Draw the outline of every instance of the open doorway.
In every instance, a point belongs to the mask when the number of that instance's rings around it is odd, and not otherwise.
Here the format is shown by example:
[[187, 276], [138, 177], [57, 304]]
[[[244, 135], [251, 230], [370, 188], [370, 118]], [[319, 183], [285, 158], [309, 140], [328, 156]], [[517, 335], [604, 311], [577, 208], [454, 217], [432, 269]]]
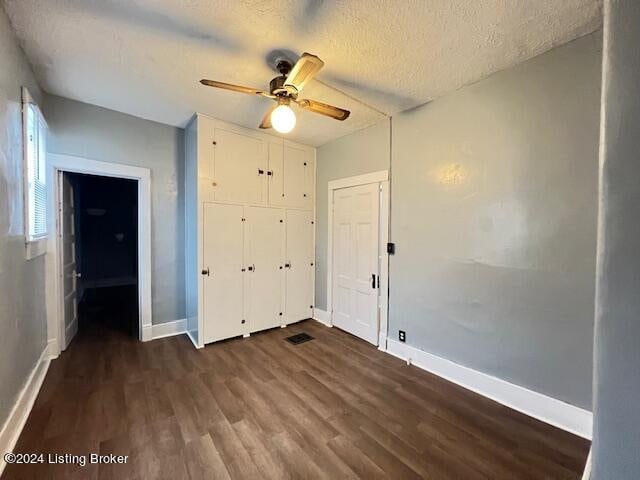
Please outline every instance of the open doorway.
[[138, 327], [138, 260], [137, 255], [138, 233], [138, 191], [137, 180], [64, 172], [63, 177], [63, 216], [64, 220], [62, 233], [65, 243], [72, 243], [72, 247], [65, 252], [65, 269], [69, 275], [75, 270], [75, 282], [69, 282], [69, 292], [65, 292], [66, 301], [77, 303], [66, 308], [75, 308], [78, 331], [97, 333], [118, 332], [137, 338], [139, 334]]
[[[52, 234], [48, 244], [47, 267], [47, 291], [51, 293], [47, 312], [50, 350], [54, 356], [65, 350], [78, 330], [78, 296], [78, 286], [83, 291], [87, 285], [77, 283], [84, 276], [82, 270], [77, 269], [75, 250], [76, 235], [75, 214], [75, 195], [69, 174], [83, 174], [101, 179], [125, 180], [134, 185], [136, 202], [133, 208], [137, 222], [136, 269], [135, 273], [137, 288], [137, 316], [130, 317], [134, 326], [126, 331], [134, 339], [136, 335], [139, 340], [145, 341], [153, 339], [151, 287], [151, 181], [149, 169], [134, 166], [98, 161], [92, 159], [51, 153], [48, 157], [48, 169], [50, 208], [49, 218]], [[109, 191], [108, 195], [113, 197], [118, 195], [117, 191]]]

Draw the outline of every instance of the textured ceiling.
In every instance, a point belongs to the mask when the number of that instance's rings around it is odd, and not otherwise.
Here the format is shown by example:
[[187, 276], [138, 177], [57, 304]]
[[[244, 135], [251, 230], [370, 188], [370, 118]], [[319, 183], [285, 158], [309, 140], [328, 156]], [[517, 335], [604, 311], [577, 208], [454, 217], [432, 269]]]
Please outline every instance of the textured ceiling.
[[[601, 0], [215, 0], [3, 0], [3, 4], [45, 91], [168, 124], [182, 127], [195, 111], [255, 129], [271, 100], [203, 87], [197, 82], [202, 77], [267, 89], [268, 83], [275, 73], [266, 61], [281, 49], [295, 55], [308, 51], [321, 57], [327, 65], [301, 95], [353, 110], [350, 118], [343, 123], [298, 110], [298, 127], [287, 137], [316, 146], [385, 118], [378, 110], [391, 114], [421, 104], [599, 28], [601, 21]], [[350, 95], [376, 108], [371, 109], [349, 97]], [[348, 93], [341, 94], [327, 85]]]

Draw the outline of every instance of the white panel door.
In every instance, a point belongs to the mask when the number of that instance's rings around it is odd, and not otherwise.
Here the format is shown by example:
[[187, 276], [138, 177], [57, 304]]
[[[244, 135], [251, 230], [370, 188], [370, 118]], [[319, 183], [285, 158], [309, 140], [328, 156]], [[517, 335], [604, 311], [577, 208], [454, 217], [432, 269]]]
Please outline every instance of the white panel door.
[[221, 129], [215, 129], [214, 166], [213, 170], [214, 198], [217, 201], [233, 202], [251, 204], [259, 204], [264, 202], [263, 195], [266, 183], [266, 176], [267, 154], [265, 145], [263, 141], [246, 135]]
[[314, 258], [313, 245], [313, 234], [312, 213], [308, 211], [286, 210], [286, 242], [285, 265], [286, 290], [285, 294], [286, 302], [285, 312], [286, 324], [312, 317], [313, 291]]
[[60, 173], [58, 186], [60, 197], [60, 224], [62, 253], [61, 258], [62, 267], [63, 301], [64, 331], [64, 340], [62, 346], [62, 350], [66, 349], [78, 330], [77, 307], [78, 302], [77, 293], [77, 282], [78, 274], [76, 270], [76, 250], [74, 198], [74, 191], [73, 186], [65, 174]]
[[261, 207], [246, 207], [245, 212], [245, 263], [246, 267], [245, 313], [251, 332], [263, 330], [281, 325], [283, 321], [282, 296], [284, 226], [284, 209]]
[[201, 273], [203, 277], [203, 300], [204, 320], [203, 325], [204, 333], [203, 338], [204, 344], [244, 334], [248, 331], [245, 324], [243, 314], [243, 206], [203, 203], [203, 261]]
[[378, 345], [378, 291], [377, 284], [378, 272], [379, 200], [379, 183], [334, 190], [333, 220], [332, 307], [332, 319], [333, 325], [349, 332], [375, 345]]

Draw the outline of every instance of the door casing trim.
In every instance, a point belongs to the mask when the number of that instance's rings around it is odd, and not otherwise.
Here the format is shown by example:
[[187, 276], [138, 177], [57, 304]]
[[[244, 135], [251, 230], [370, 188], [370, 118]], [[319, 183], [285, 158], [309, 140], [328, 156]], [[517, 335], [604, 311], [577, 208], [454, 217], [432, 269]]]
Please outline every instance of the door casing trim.
[[54, 351], [51, 353], [57, 356], [64, 347], [64, 306], [62, 301], [61, 266], [62, 259], [59, 226], [59, 217], [61, 213], [58, 208], [59, 190], [57, 179], [61, 172], [78, 173], [137, 180], [138, 190], [138, 296], [139, 318], [139, 340], [144, 341], [151, 340], [152, 312], [151, 291], [152, 287], [151, 268], [151, 171], [147, 168], [99, 161], [82, 157], [48, 153], [47, 161], [48, 229], [50, 233], [47, 243], [46, 277], [47, 305], [47, 324], [48, 340]]

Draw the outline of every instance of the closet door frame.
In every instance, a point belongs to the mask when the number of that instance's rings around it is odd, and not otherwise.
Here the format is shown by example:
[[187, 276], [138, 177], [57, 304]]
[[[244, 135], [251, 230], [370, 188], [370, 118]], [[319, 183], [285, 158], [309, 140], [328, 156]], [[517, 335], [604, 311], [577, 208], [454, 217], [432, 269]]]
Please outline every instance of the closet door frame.
[[389, 191], [388, 170], [384, 170], [335, 180], [328, 182], [327, 265], [327, 308], [328, 326], [332, 327], [333, 297], [333, 229], [334, 191], [338, 189], [376, 183], [380, 185], [379, 206], [380, 219], [378, 252], [379, 264], [379, 317], [378, 346], [380, 350], [386, 351], [387, 347], [388, 321], [388, 286], [389, 256], [386, 250], [386, 246], [389, 238]]

